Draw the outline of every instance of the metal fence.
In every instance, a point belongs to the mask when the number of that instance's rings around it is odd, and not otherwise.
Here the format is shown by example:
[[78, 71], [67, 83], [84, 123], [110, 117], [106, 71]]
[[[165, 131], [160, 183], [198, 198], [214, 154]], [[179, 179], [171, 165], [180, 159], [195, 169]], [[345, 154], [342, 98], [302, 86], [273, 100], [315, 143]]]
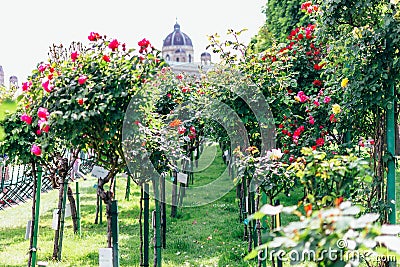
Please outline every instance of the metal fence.
[[[3, 160], [0, 164], [0, 210], [7, 208], [22, 202], [25, 202], [33, 197], [33, 188], [34, 188], [32, 172], [30, 165], [22, 165], [7, 163]], [[43, 179], [42, 188], [41, 187], [42, 192], [46, 192], [52, 189], [51, 183], [49, 179]]]

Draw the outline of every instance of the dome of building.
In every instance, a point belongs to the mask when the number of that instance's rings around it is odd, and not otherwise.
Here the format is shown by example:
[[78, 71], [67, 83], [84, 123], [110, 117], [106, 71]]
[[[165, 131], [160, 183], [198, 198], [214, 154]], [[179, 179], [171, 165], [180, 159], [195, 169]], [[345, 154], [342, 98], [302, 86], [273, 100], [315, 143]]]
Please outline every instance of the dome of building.
[[192, 42], [188, 35], [187, 35], [180, 30], [180, 26], [177, 22], [174, 26], [174, 31], [171, 33], [164, 39], [163, 46], [172, 46], [183, 45], [192, 46]]
[[192, 63], [194, 58], [194, 50], [193, 46], [192, 41], [187, 35], [180, 30], [180, 25], [176, 22], [174, 26], [174, 31], [167, 36], [163, 41], [162, 54], [163, 58], [168, 62], [179, 62], [179, 64], [184, 63]]
[[180, 48], [176, 50], [175, 53], [185, 53], [185, 50], [181, 48]]
[[201, 52], [201, 64], [204, 65], [210, 65], [211, 63], [211, 54], [207, 52], [203, 52], [202, 54]]

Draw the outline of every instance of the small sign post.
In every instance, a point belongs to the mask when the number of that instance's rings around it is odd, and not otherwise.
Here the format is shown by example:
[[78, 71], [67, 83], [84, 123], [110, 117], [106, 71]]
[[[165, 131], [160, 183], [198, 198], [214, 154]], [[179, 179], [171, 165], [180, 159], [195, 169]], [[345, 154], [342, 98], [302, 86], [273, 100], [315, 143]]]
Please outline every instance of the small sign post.
[[112, 254], [112, 248], [99, 248], [99, 267], [113, 267]]
[[30, 239], [31, 233], [31, 229], [32, 221], [30, 220], [28, 220], [26, 228], [25, 239], [27, 239], [25, 240]]
[[187, 184], [188, 176], [187, 174], [179, 172], [177, 175], [177, 181], [180, 183]]

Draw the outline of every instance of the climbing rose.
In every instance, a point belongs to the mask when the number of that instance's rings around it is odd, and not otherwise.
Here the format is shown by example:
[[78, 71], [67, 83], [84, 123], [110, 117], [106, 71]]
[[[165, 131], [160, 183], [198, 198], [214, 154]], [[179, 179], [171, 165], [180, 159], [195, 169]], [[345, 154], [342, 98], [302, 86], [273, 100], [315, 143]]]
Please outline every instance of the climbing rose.
[[50, 129], [50, 126], [47, 124], [45, 124], [42, 128], [43, 132], [48, 133]]
[[298, 140], [301, 134], [302, 133], [303, 133], [305, 128], [303, 127], [305, 126], [301, 126], [299, 127], [294, 131], [293, 136], [292, 138], [294, 143], [297, 144], [298, 144]]
[[81, 86], [82, 85], [86, 82], [87, 78], [87, 76], [83, 75], [82, 75], [78, 78], [78, 82]]
[[318, 138], [316, 141], [316, 145], [319, 146], [323, 146], [324, 144], [324, 138]]
[[38, 71], [42, 73], [46, 70], [47, 66], [43, 64], [40, 64], [38, 67]]
[[337, 114], [341, 112], [341, 108], [340, 105], [336, 104], [335, 103], [332, 107], [332, 112], [335, 114]]
[[142, 40], [138, 42], [138, 45], [141, 47], [146, 48], [150, 45], [150, 41], [145, 38], [143, 39]]
[[178, 129], [178, 133], [181, 134], [182, 134], [186, 132], [186, 128], [182, 126], [179, 126]]
[[31, 86], [32, 86], [32, 82], [30, 81], [28, 82], [26, 82], [22, 83], [22, 90], [24, 91], [28, 91]]
[[313, 83], [314, 86], [318, 87], [322, 86], [322, 82], [319, 80], [314, 80]]
[[115, 39], [111, 41], [108, 46], [111, 50], [112, 48], [112, 51], [114, 51], [118, 49], [120, 43], [116, 40], [118, 39]]
[[374, 143], [376, 142], [372, 139], [368, 141], [370, 142], [369, 143], [372, 145], [376, 144]]
[[101, 36], [97, 33], [93, 32], [92, 31], [88, 37], [89, 40], [91, 41], [95, 41], [101, 38]]
[[102, 59], [107, 62], [110, 62], [110, 57], [107, 55], [103, 55]]
[[41, 107], [38, 109], [38, 113], [37, 114], [40, 119], [48, 120], [47, 119], [47, 118], [49, 114], [48, 110], [45, 108]]
[[75, 62], [79, 55], [78, 52], [74, 51], [76, 52], [72, 52], [70, 58], [71, 56], [71, 60], [74, 62]]
[[44, 127], [48, 124], [47, 120], [43, 119], [40, 119], [38, 122], [39, 129], [42, 130], [43, 130]]
[[312, 125], [316, 124], [315, 123], [314, 117], [313, 116], [309, 116], [309, 123]]
[[320, 105], [319, 101], [318, 100], [314, 100], [313, 102], [316, 107], [319, 107]]
[[323, 101], [325, 104], [329, 103], [331, 100], [332, 99], [328, 96], [326, 96]]
[[312, 5], [311, 1], [308, 1], [301, 4], [301, 10], [305, 10]]
[[324, 65], [315, 64], [314, 67], [315, 70], [321, 70], [323, 66]]
[[31, 148], [31, 151], [34, 155], [39, 156], [40, 156], [42, 152], [40, 147], [35, 144], [33, 144]]
[[28, 115], [25, 113], [20, 117], [21, 121], [22, 121], [30, 125], [32, 122], [32, 117]]
[[341, 82], [341, 87], [343, 88], [347, 87], [349, 80], [348, 78], [344, 78]]
[[50, 80], [46, 78], [44, 80], [43, 78], [42, 87], [43, 87], [45, 91], [50, 93], [54, 87], [52, 87], [54, 86], [50, 84]]
[[309, 98], [303, 91], [299, 91], [297, 95], [296, 97], [295, 95], [295, 100], [300, 102], [302, 103], [306, 102]]
[[330, 122], [333, 123], [333, 122], [337, 122], [337, 120], [334, 115], [335, 114], [331, 114], [329, 118]]

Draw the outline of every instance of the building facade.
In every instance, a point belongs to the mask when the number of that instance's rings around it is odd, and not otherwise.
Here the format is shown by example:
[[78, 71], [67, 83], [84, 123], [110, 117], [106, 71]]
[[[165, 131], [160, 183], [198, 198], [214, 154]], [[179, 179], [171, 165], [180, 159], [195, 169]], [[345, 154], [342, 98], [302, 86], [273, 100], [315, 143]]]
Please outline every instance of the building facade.
[[203, 52], [200, 57], [200, 61], [195, 62], [195, 57], [193, 44], [191, 38], [186, 34], [181, 31], [180, 25], [176, 22], [174, 26], [174, 30], [163, 40], [162, 52], [162, 56], [164, 59], [170, 66], [173, 71], [177, 73], [187, 73], [193, 75], [198, 75], [201, 69], [202, 70], [206, 71], [212, 67], [211, 59], [211, 55], [207, 52]]

